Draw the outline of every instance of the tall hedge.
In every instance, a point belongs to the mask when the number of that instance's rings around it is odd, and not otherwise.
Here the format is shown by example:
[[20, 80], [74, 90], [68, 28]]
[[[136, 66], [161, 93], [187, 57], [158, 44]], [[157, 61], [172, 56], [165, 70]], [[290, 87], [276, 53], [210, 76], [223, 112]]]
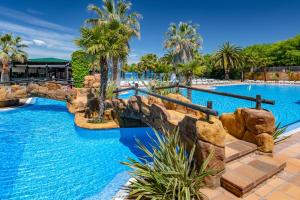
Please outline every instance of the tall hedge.
[[89, 74], [89, 65], [88, 60], [84, 51], [80, 50], [79, 50], [72, 53], [72, 58], [71, 62], [72, 64], [72, 75], [75, 87], [77, 87], [79, 88], [83, 86], [84, 77]]

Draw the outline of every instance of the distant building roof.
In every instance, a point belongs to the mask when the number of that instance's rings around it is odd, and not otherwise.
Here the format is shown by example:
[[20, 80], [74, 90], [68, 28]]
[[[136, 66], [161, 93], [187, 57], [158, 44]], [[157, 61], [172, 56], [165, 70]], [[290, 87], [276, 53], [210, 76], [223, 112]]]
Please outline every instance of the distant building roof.
[[35, 58], [33, 59], [28, 59], [28, 62], [33, 63], [66, 63], [71, 61], [63, 59], [55, 58]]

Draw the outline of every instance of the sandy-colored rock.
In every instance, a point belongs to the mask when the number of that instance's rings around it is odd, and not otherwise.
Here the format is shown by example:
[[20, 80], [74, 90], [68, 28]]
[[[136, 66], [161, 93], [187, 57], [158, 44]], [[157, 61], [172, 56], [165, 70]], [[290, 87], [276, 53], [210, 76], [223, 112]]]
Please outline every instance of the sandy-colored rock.
[[12, 93], [14, 97], [14, 98], [18, 99], [22, 98], [26, 98], [27, 96], [27, 90], [24, 88], [20, 88], [17, 90], [13, 93]]
[[193, 115], [185, 115], [184, 119], [178, 124], [180, 132], [181, 131], [187, 137], [192, 139], [193, 140], [200, 139], [220, 147], [224, 147], [225, 144], [226, 132], [222, 125], [221, 121], [217, 118], [215, 117], [211, 117], [211, 118], [210, 122], [209, 122], [205, 120], [200, 120], [196, 117]]
[[200, 140], [197, 141], [196, 152], [196, 160], [199, 161], [199, 165], [208, 157], [211, 152], [213, 155], [213, 156], [208, 165], [209, 169], [212, 169], [217, 171], [221, 171], [225, 169], [225, 148], [216, 146], [204, 141]]
[[266, 133], [271, 134], [274, 132], [275, 128], [275, 119], [273, 115], [270, 111], [253, 109], [244, 108], [243, 110], [242, 108], [242, 114], [245, 121], [246, 129], [257, 135], [262, 133]]
[[0, 100], [5, 100], [7, 97], [7, 92], [5, 88], [4, 87], [0, 87]]
[[85, 76], [84, 81], [84, 88], [99, 88], [100, 84], [100, 74], [97, 74], [93, 75]]
[[148, 107], [144, 106], [141, 107], [141, 112], [146, 116], [150, 116], [151, 113]]
[[247, 130], [244, 135], [242, 139], [243, 140], [251, 143], [256, 144], [256, 139], [254, 138], [257, 136], [253, 133]]
[[29, 92], [29, 93], [34, 90], [37, 91], [38, 91], [39, 85], [37, 84], [32, 83], [28, 85], [27, 88], [27, 92]]
[[164, 104], [161, 99], [151, 96], [149, 96], [147, 97], [148, 101], [149, 106], [150, 105], [154, 104], [154, 103], [159, 105], [164, 106]]
[[21, 89], [21, 86], [19, 85], [13, 85], [9, 88], [11, 88], [11, 92], [13, 93]]
[[202, 140], [218, 146], [223, 147], [225, 146], [225, 142], [226, 134], [227, 134], [221, 122], [218, 118], [214, 117], [211, 117], [210, 122], [208, 122], [204, 120], [199, 120], [196, 122], [197, 132], [198, 137]]
[[131, 111], [139, 113], [140, 111], [140, 106], [138, 102], [138, 98], [136, 96], [132, 96], [128, 101], [128, 106], [133, 110]]
[[43, 86], [47, 88], [49, 91], [52, 90], [56, 90], [61, 89], [61, 85], [55, 83], [49, 82], [50, 83], [45, 83]]
[[266, 133], [262, 133], [262, 134], [256, 136], [256, 144], [258, 145], [258, 149], [263, 152], [267, 153], [271, 153], [273, 150], [274, 146], [274, 142], [273, 138], [270, 134]]
[[106, 129], [119, 128], [119, 126], [115, 121], [111, 120], [104, 123], [88, 123], [88, 119], [86, 118], [84, 118], [84, 114], [82, 113], [77, 113], [75, 114], [75, 118], [74, 120], [76, 125], [79, 127], [87, 129], [94, 129], [92, 130], [99, 129]]
[[234, 112], [236, 113], [225, 113], [220, 116], [220, 119], [223, 125], [223, 126], [228, 133], [235, 137], [239, 139], [242, 139], [246, 130], [244, 119], [241, 113], [241, 109], [238, 109]]

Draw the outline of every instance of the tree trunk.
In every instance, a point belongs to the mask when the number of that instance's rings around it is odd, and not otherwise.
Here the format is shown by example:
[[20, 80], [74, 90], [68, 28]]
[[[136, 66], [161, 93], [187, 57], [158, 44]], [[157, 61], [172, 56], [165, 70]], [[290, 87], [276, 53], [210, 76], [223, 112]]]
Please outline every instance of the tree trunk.
[[117, 57], [113, 57], [112, 61], [113, 63], [113, 80], [116, 84], [117, 81], [118, 75], [118, 58]]
[[266, 67], [263, 68], [264, 74], [264, 80], [266, 83], [267, 79], [267, 74]]
[[1, 82], [5, 82], [9, 81], [9, 64], [5, 63], [7, 64], [2, 64], [1, 78]]
[[241, 82], [244, 82], [244, 70], [242, 70], [241, 73]]
[[229, 80], [229, 70], [225, 69], [225, 80]]
[[103, 121], [104, 119], [105, 104], [106, 96], [106, 91], [108, 79], [108, 64], [106, 59], [105, 58], [101, 58], [100, 63], [100, 80], [99, 103], [99, 117], [98, 115], [99, 121]]
[[[187, 98], [192, 101], [192, 90], [191, 89], [187, 89]], [[192, 76], [188, 76], [187, 79], [187, 86], [189, 86], [189, 88], [192, 84]]]

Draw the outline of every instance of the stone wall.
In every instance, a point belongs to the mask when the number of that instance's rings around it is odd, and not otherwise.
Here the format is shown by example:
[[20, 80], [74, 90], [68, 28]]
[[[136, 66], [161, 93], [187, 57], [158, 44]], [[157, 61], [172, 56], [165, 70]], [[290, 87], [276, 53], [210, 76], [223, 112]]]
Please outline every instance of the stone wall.
[[76, 90], [72, 89], [68, 86], [64, 86], [53, 82], [45, 82], [47, 83], [40, 84], [36, 84], [32, 83], [27, 86], [14, 85], [10, 86], [1, 86], [0, 89], [0, 101], [5, 101], [9, 102], [15, 100], [32, 97], [41, 97], [59, 100], [65, 100], [71, 98], [71, 97], [76, 95]]
[[[267, 81], [277, 81], [281, 80], [286, 81], [300, 81], [300, 72], [268, 72], [267, 71], [266, 76]], [[264, 73], [262, 72], [248, 72], [246, 73], [245, 74], [245, 79], [256, 80], [264, 80]]]
[[260, 110], [244, 108], [240, 108], [233, 113], [227, 114], [223, 114], [220, 119], [224, 127], [228, 132], [230, 134], [239, 139], [258, 145], [259, 150], [266, 153], [270, 153], [273, 151], [274, 145], [273, 137], [272, 136], [275, 130], [275, 119], [273, 115], [270, 111], [264, 110]]

